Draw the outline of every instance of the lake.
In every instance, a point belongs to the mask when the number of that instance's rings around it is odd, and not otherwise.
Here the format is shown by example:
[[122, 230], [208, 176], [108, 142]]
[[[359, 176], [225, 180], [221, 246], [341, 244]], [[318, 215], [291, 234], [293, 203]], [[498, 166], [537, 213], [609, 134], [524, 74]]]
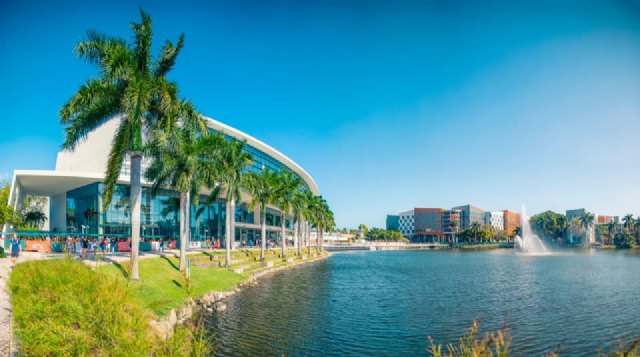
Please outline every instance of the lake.
[[507, 322], [513, 338], [512, 347], [516, 355], [539, 355], [560, 346], [561, 355], [594, 355], [601, 347], [605, 351], [620, 338], [640, 335], [640, 253], [629, 251], [567, 251], [553, 256], [521, 256], [510, 250], [480, 251], [441, 250], [437, 251], [399, 251], [336, 253], [327, 260], [297, 267], [268, 277], [228, 299], [228, 311], [207, 316], [206, 325], [214, 337], [216, 356], [363, 356], [387, 356], [427, 355], [428, 335], [440, 342], [454, 342], [478, 319], [482, 331], [498, 330]]

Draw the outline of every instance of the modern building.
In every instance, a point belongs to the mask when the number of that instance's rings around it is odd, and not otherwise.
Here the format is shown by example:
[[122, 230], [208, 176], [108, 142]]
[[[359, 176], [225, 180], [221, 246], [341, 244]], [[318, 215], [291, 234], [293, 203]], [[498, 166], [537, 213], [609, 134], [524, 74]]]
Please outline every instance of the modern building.
[[[76, 233], [129, 236], [130, 232], [129, 186], [130, 174], [129, 160], [125, 158], [112, 201], [107, 208], [103, 208], [103, 196], [105, 173], [112, 139], [119, 122], [119, 118], [114, 118], [92, 132], [72, 151], [62, 151], [58, 153], [54, 170], [15, 170], [8, 204], [19, 210], [26, 194], [49, 197], [45, 230], [57, 233]], [[143, 238], [178, 237], [179, 225], [179, 193], [163, 188], [154, 194], [150, 191], [150, 183], [143, 180], [142, 201], [141, 234]], [[289, 170], [301, 178], [308, 190], [315, 194], [319, 193], [317, 185], [309, 174], [292, 160], [272, 147], [249, 135], [213, 119], [205, 118], [211, 132], [222, 132], [231, 140], [246, 140], [246, 150], [253, 158], [253, 164], [247, 169], [251, 171], [272, 170]], [[199, 241], [211, 238], [221, 238], [225, 236], [225, 200], [220, 196], [216, 202], [209, 205], [205, 205], [207, 190], [202, 190], [199, 208], [192, 208], [190, 223], [192, 232], [191, 241]], [[242, 193], [242, 203], [237, 204], [235, 215], [237, 244], [251, 244], [260, 236], [259, 210], [248, 210], [249, 194]], [[274, 207], [268, 207], [266, 220], [270, 237], [276, 238], [283, 215]], [[143, 159], [143, 170], [150, 162]], [[4, 233], [12, 228], [5, 225]]]
[[489, 212], [485, 212], [485, 217], [484, 224], [492, 227], [496, 229], [497, 230], [503, 230], [504, 228], [504, 211], [487, 211]]
[[387, 215], [386, 222], [386, 230], [389, 231], [400, 231], [399, 226], [399, 216], [397, 215]]
[[451, 210], [445, 210], [442, 214], [442, 221], [443, 237], [445, 241], [452, 242], [456, 242], [455, 235], [457, 233], [460, 231], [461, 223], [461, 211], [453, 209]]
[[399, 213], [398, 216], [399, 216], [398, 223], [399, 231], [406, 237], [410, 239], [414, 233], [414, 210], [410, 210], [408, 211]]
[[453, 207], [452, 210], [457, 210], [461, 212], [461, 230], [465, 229], [470, 227], [472, 223], [478, 223], [484, 226], [485, 222], [486, 211], [477, 207], [468, 204], [463, 206]]
[[503, 213], [503, 218], [504, 224], [503, 228], [507, 234], [508, 236], [512, 236], [515, 232], [516, 228], [520, 226], [520, 214], [506, 210], [504, 210]]
[[443, 213], [447, 210], [440, 208], [414, 208], [414, 232], [411, 241], [416, 243], [431, 242], [441, 242], [443, 235], [443, 227], [442, 223]]

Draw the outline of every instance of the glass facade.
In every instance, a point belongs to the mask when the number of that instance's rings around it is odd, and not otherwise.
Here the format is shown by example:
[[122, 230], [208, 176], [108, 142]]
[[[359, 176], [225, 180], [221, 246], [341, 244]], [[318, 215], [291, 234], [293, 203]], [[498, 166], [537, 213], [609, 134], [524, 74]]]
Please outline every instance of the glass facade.
[[[265, 169], [275, 171], [286, 170], [291, 171], [290, 168], [283, 164], [279, 161], [274, 158], [251, 145], [246, 144], [244, 150], [249, 153], [253, 157], [253, 161], [252, 165], [248, 167], [248, 171], [258, 172], [258, 173]], [[225, 137], [229, 140], [237, 140], [230, 136], [225, 134]], [[302, 180], [304, 186], [306, 190], [310, 190], [309, 189], [308, 185]], [[213, 129], [209, 131], [213, 133], [217, 132]], [[299, 175], [295, 173], [294, 174], [299, 177]]]
[[[117, 185], [111, 202], [105, 210], [102, 206], [102, 199], [104, 192], [104, 185], [100, 183], [95, 183], [72, 190], [67, 193], [67, 232], [109, 235], [130, 235], [130, 227], [129, 186], [123, 185]], [[146, 238], [179, 238], [179, 208], [180, 200], [179, 193], [173, 191], [159, 189], [154, 195], [149, 188], [143, 187], [141, 205], [141, 237]], [[202, 196], [197, 208], [191, 207], [191, 224], [192, 240], [204, 240], [213, 237], [220, 238], [224, 236], [225, 205], [222, 199], [212, 204], [206, 205], [206, 197]], [[245, 204], [237, 209], [236, 216], [238, 222], [248, 222], [253, 223], [253, 214], [247, 213]]]

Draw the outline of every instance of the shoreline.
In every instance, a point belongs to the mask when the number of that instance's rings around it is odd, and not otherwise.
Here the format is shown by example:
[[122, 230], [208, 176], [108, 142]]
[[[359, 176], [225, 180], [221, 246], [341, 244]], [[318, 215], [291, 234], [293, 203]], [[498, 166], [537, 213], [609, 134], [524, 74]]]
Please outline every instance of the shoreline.
[[166, 339], [171, 336], [175, 327], [193, 319], [196, 315], [204, 313], [214, 313], [226, 311], [226, 305], [225, 301], [229, 298], [241, 292], [244, 288], [258, 284], [262, 278], [288, 270], [300, 266], [325, 260], [333, 255], [325, 250], [310, 258], [305, 258], [279, 266], [266, 267], [258, 270], [252, 271], [248, 277], [231, 290], [223, 291], [211, 291], [204, 294], [198, 298], [188, 298], [186, 303], [170, 310], [165, 314], [159, 317], [151, 319], [150, 326], [156, 333]]

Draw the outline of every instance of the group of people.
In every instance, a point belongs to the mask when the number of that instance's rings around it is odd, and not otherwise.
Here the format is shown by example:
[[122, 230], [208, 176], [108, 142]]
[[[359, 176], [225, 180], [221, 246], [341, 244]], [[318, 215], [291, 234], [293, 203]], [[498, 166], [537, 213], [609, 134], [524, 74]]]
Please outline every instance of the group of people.
[[[74, 238], [75, 237], [68, 236], [65, 241], [66, 245], [66, 250], [68, 254], [76, 253], [80, 253], [82, 258], [84, 259], [88, 258], [88, 253], [93, 252], [97, 254], [99, 252], [104, 256], [107, 252], [114, 253], [118, 251], [118, 240], [114, 237], [109, 238], [105, 236], [92, 238], [83, 236]], [[80, 249], [78, 252], [78, 245]]]

